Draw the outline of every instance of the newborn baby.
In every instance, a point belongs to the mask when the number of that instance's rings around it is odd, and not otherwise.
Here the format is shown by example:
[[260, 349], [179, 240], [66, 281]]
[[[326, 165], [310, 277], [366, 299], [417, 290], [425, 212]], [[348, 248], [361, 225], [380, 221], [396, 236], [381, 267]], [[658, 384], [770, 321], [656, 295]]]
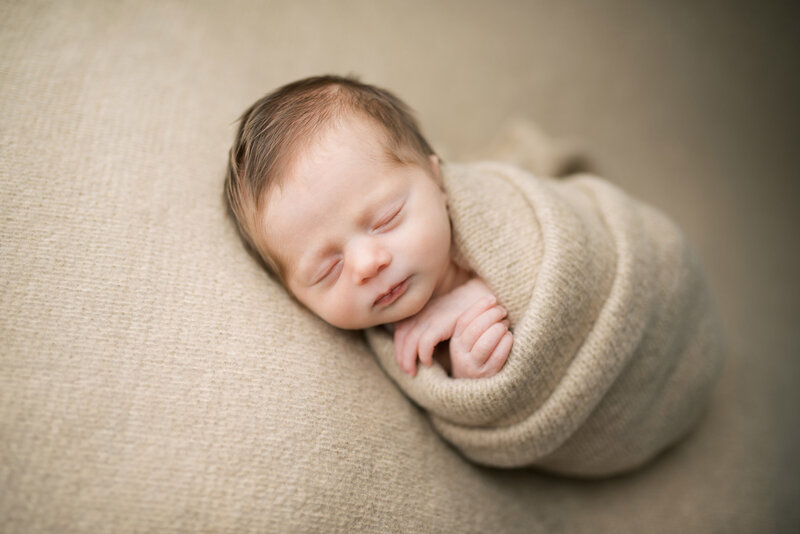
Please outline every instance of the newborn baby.
[[[456, 379], [494, 376], [505, 364], [513, 343], [506, 312], [484, 282], [454, 261], [451, 252], [451, 226], [438, 158], [425, 140], [407, 106], [388, 91], [346, 77], [324, 76], [304, 79], [285, 86], [260, 99], [243, 114], [231, 153], [225, 186], [226, 196], [242, 236], [296, 299], [327, 322], [342, 329], [362, 329], [383, 324], [394, 329], [396, 363], [409, 375], [415, 376], [418, 360], [429, 367], [436, 358]], [[449, 351], [439, 343], [449, 340]]]
[[[243, 236], [296, 299], [333, 326], [363, 330], [376, 359], [396, 385], [428, 414], [433, 429], [471, 460], [495, 467], [537, 466], [553, 472], [581, 476], [603, 476], [638, 468], [680, 439], [699, 421], [720, 372], [724, 351], [713, 300], [696, 254], [679, 227], [658, 210], [635, 199], [601, 177], [577, 173], [561, 179], [532, 174], [511, 165], [490, 161], [442, 166], [404, 104], [388, 92], [348, 78], [316, 77], [292, 83], [258, 101], [244, 114], [231, 153], [225, 193]], [[490, 377], [483, 380], [455, 380], [451, 377]], [[509, 331], [508, 317], [514, 322], [514, 338]]]

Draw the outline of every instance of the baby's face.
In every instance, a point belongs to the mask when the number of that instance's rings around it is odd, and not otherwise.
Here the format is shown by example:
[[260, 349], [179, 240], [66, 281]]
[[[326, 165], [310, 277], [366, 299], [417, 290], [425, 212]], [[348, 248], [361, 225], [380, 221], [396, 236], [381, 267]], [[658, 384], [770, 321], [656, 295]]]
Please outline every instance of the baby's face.
[[[340, 126], [332, 127], [296, 159], [281, 186], [269, 193], [263, 218], [267, 251], [283, 266], [285, 284], [298, 300], [329, 323], [340, 328], [357, 329], [398, 321], [417, 313], [438, 290], [451, 264], [450, 251], [451, 232], [444, 194], [427, 169], [414, 165], [403, 165], [391, 160], [381, 142], [380, 129], [363, 119], [352, 119]], [[434, 172], [438, 175], [438, 161], [431, 157]]]

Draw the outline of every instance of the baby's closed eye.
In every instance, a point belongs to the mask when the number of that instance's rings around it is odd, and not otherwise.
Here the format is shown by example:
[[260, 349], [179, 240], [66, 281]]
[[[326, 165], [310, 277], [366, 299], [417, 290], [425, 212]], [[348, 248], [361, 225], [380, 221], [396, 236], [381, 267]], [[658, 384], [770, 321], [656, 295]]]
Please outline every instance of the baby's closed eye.
[[402, 210], [405, 204], [401, 202], [401, 204], [393, 206], [387, 210], [373, 226], [372, 231], [385, 231], [390, 229], [400, 222]]
[[335, 280], [341, 274], [343, 263], [341, 259], [337, 259], [332, 261], [324, 266], [314, 280], [314, 284]]

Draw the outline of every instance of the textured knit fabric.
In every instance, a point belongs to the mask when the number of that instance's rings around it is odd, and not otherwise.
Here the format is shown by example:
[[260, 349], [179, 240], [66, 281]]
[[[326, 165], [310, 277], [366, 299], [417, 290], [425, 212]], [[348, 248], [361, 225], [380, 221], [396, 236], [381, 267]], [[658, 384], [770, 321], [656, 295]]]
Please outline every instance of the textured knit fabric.
[[[385, 376], [360, 335], [334, 330], [298, 305], [244, 250], [222, 200], [222, 183], [236, 118], [252, 101], [279, 85], [310, 74], [357, 71], [365, 81], [386, 85], [415, 106], [435, 145], [483, 144], [503, 114], [523, 114], [519, 107], [531, 100], [560, 113], [576, 104], [582, 122], [627, 145], [634, 135], [596, 83], [622, 88], [618, 71], [584, 50], [591, 29], [616, 44], [620, 19], [639, 10], [648, 29], [655, 7], [595, 8], [611, 25], [561, 3], [317, 1], [179, 1], [28, 0], [0, 2], [0, 472], [0, 533], [14, 534], [198, 532], [215, 533], [651, 533], [778, 532], [775, 493], [789, 478], [774, 445], [790, 420], [773, 424], [770, 413], [787, 413], [795, 404], [770, 398], [771, 386], [753, 379], [752, 370], [784, 365], [768, 341], [783, 331], [772, 329], [782, 308], [754, 307], [744, 348], [739, 344], [706, 416], [689, 437], [638, 472], [595, 482], [550, 476], [533, 469], [491, 469], [470, 462], [440, 438], [427, 417]], [[717, 274], [713, 280], [732, 302], [766, 293], [763, 276], [743, 288]], [[676, 173], [673, 187], [680, 202], [691, 200], [701, 188], [691, 175]], [[531, 64], [532, 50], [556, 59], [567, 71]], [[693, 226], [720, 243], [729, 236], [713, 224]], [[582, 87], [572, 78], [584, 70], [603, 76]], [[648, 168], [668, 162], [661, 152], [647, 152]], [[748, 210], [746, 222], [723, 228], [744, 234], [753, 224]], [[571, 100], [563, 94], [584, 95], [591, 114]], [[626, 118], [647, 108], [625, 103]], [[709, 179], [727, 190], [730, 176]], [[503, 251], [502, 265], [513, 266], [517, 259]], [[653, 51], [643, 39], [635, 53]], [[650, 175], [639, 184], [653, 194]], [[760, 194], [769, 175], [762, 174], [756, 189]], [[764, 211], [754, 198], [749, 210]], [[496, 288], [506, 300], [510, 288]]]
[[721, 371], [723, 351], [717, 316], [694, 252], [679, 229], [661, 213], [634, 200], [606, 181], [587, 175], [561, 180], [539, 178], [505, 164], [450, 165], [445, 174], [457, 258], [488, 282], [508, 311], [515, 337], [512, 352], [502, 372], [489, 379], [449, 379], [441, 367], [422, 367], [415, 379], [405, 375], [396, 364], [390, 336], [382, 329], [371, 329], [368, 335], [383, 367], [410, 397], [429, 411], [433, 424], [440, 434], [474, 461], [500, 467], [535, 465], [563, 473], [588, 476], [607, 475], [637, 467], [685, 434], [702, 412]]

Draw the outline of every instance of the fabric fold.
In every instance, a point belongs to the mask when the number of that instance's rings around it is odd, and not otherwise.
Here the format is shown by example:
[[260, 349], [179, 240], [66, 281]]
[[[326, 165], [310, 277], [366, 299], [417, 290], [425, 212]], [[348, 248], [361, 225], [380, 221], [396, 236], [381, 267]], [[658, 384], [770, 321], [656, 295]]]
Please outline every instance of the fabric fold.
[[721, 370], [723, 350], [717, 317], [696, 255], [679, 228], [660, 212], [629, 197], [613, 185], [595, 176], [581, 175], [562, 180], [535, 176], [505, 164], [485, 163], [446, 166], [443, 175], [453, 227], [453, 244], [456, 260], [482, 277], [507, 309], [514, 334], [514, 346], [503, 371], [488, 379], [450, 379], [441, 367], [421, 368], [414, 379], [404, 374], [395, 363], [392, 337], [382, 329], [370, 329], [366, 336], [382, 368], [412, 400], [425, 409], [436, 431], [474, 462], [499, 467], [537, 466], [551, 471], [578, 476], [605, 476], [637, 467], [686, 434], [700, 416]]

